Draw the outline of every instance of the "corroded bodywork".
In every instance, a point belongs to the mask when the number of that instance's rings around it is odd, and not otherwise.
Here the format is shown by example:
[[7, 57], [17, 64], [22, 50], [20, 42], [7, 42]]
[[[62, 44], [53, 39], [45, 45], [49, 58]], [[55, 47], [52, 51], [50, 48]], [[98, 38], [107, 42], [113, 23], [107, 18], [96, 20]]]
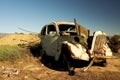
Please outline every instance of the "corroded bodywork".
[[94, 32], [94, 34], [92, 42], [91, 49], [88, 51], [90, 51], [89, 54], [90, 52], [90, 57], [99, 56], [112, 56], [112, 52], [107, 43], [106, 36], [107, 35], [103, 32], [101, 31], [98, 31]]
[[[55, 61], [59, 61], [61, 59], [64, 63], [66, 60], [66, 62], [68, 66], [69, 74], [72, 75], [74, 74], [73, 61], [78, 60], [90, 61], [92, 58], [92, 62], [90, 62], [90, 66], [91, 64], [91, 63], [95, 62], [97, 63], [103, 61], [102, 65], [103, 64], [106, 64], [106, 58], [102, 58], [108, 56], [112, 56], [112, 54], [111, 50], [107, 44], [106, 38], [106, 34], [104, 32], [100, 31], [95, 31], [92, 37], [88, 34], [90, 33], [89, 30], [82, 26], [76, 23], [76, 20], [74, 23], [70, 22], [53, 22], [44, 26], [41, 31], [41, 37], [40, 35], [41, 41], [41, 45], [42, 49], [41, 50], [41, 54], [44, 55], [48, 56], [53, 57]], [[88, 68], [85, 69], [85, 70], [86, 71]], [[100, 59], [97, 58], [99, 57]], [[72, 71], [71, 69], [72, 67]]]
[[[45, 53], [46, 55], [55, 57], [56, 62], [58, 60], [61, 53], [61, 48], [63, 43], [64, 45], [64, 41], [67, 41], [69, 43], [76, 43], [74, 42], [81, 43], [84, 45], [87, 45], [87, 39], [89, 34], [89, 30], [80, 25], [78, 25], [79, 29], [78, 27], [79, 31], [79, 35], [77, 34], [76, 25], [74, 23], [68, 22], [53, 22], [44, 26], [41, 32], [41, 43], [43, 51], [42, 50], [43, 54]], [[79, 41], [77, 42], [76, 40], [75, 38], [78, 38]], [[80, 45], [82, 44], [78, 44]], [[85, 46], [81, 46], [83, 47]], [[87, 53], [86, 54], [87, 56]]]

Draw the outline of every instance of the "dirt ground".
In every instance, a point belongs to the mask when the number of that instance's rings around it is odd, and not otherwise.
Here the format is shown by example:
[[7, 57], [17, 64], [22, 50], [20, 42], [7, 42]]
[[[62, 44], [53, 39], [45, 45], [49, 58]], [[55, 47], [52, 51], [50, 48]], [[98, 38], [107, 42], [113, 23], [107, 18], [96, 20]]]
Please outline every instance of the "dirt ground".
[[[105, 67], [96, 66], [92, 66], [85, 72], [83, 72], [83, 67], [81, 68], [75, 68], [75, 75], [73, 76], [69, 76], [67, 71], [60, 71], [44, 66], [45, 65], [41, 63], [40, 58], [33, 57], [32, 55], [31, 55], [29, 50], [23, 50], [24, 55], [23, 58], [14, 62], [8, 62], [4, 61], [3, 63], [1, 60], [0, 65], [0, 80], [120, 80], [120, 75], [119, 77], [120, 73], [120, 59], [107, 59], [108, 65]], [[25, 54], [26, 53], [28, 54]]]
[[[22, 58], [17, 60], [13, 62], [4, 61], [0, 61], [0, 80], [120, 80], [120, 75], [119, 77], [120, 73], [120, 58], [116, 59], [107, 59], [108, 64], [107, 65], [106, 67], [95, 66], [91, 66], [86, 72], [83, 72], [83, 67], [77, 68], [75, 68], [75, 75], [73, 76], [69, 76], [67, 71], [61, 71], [54, 69], [50, 69], [52, 68], [48, 67], [41, 63], [40, 59], [42, 58], [38, 57], [34, 57], [31, 53], [29, 49], [23, 49], [25, 48], [21, 49], [23, 56]], [[120, 54], [116, 54], [119, 55], [120, 57]]]

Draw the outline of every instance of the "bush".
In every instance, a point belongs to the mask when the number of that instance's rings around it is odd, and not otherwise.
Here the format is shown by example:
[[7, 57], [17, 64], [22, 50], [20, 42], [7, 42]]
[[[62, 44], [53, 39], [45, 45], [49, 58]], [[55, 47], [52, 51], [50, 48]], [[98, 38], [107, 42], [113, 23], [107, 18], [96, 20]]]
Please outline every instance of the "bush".
[[0, 61], [13, 61], [21, 57], [20, 50], [19, 52], [20, 48], [18, 46], [4, 45], [0, 45]]
[[113, 52], [117, 52], [119, 47], [118, 48], [119, 44], [120, 35], [115, 35], [111, 37], [110, 42], [110, 46]]
[[111, 42], [115, 43], [116, 42], [120, 39], [120, 35], [114, 35], [113, 37], [112, 35]]

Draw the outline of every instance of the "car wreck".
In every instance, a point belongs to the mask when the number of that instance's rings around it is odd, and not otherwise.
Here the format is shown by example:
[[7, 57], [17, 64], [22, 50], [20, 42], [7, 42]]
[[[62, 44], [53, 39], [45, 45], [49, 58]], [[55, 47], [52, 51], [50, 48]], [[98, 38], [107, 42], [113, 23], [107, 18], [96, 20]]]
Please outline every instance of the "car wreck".
[[90, 36], [90, 30], [86, 29], [86, 28], [79, 24], [78, 25], [75, 19], [74, 22], [53, 22], [48, 24], [43, 27], [40, 34], [41, 42], [40, 44], [41, 48], [42, 59], [46, 59], [44, 60], [48, 59], [42, 56], [48, 56], [53, 57], [55, 61], [59, 61], [62, 60], [61, 62], [65, 63], [67, 64], [68, 72], [69, 70], [69, 75], [74, 75], [74, 67], [73, 65], [75, 60], [81, 60], [88, 61], [91, 63], [83, 70], [85, 71], [94, 63], [101, 63], [102, 65], [106, 65], [106, 57], [112, 56], [112, 54], [111, 50], [107, 44], [106, 35], [103, 31], [98, 31], [94, 32], [93, 36]]

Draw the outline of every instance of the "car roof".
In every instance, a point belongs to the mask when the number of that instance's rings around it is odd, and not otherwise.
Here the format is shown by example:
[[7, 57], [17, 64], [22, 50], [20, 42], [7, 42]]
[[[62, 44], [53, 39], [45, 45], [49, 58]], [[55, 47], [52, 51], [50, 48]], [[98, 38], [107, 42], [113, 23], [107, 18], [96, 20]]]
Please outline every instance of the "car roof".
[[52, 22], [46, 25], [56, 24], [57, 25], [64, 24], [75, 25], [75, 23], [71, 22], [64, 22], [59, 21], [55, 22]]

